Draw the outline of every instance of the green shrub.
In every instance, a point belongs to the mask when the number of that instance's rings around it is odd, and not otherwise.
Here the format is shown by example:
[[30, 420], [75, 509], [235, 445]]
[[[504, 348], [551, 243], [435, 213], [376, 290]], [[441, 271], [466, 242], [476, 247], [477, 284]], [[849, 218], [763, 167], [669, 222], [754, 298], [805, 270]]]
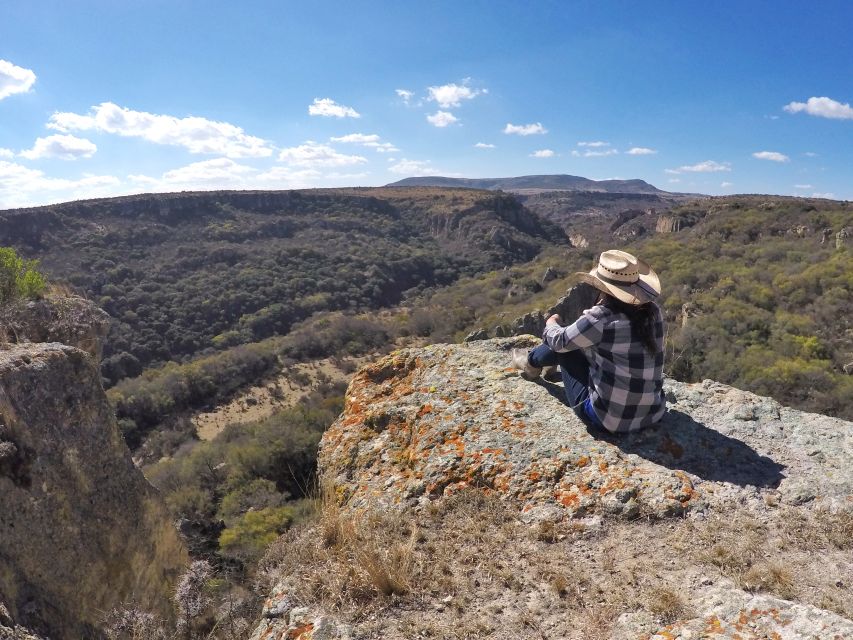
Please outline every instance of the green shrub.
[[38, 270], [38, 260], [27, 260], [19, 257], [13, 248], [2, 247], [0, 251], [0, 303], [6, 302], [17, 299], [33, 299], [38, 297], [45, 291], [47, 284], [45, 278]]
[[279, 537], [290, 525], [293, 521], [293, 511], [288, 507], [271, 507], [263, 509], [248, 511], [239, 518], [230, 526], [223, 530], [219, 538], [219, 545], [221, 553], [225, 556], [243, 561], [252, 560], [260, 557], [269, 545]]

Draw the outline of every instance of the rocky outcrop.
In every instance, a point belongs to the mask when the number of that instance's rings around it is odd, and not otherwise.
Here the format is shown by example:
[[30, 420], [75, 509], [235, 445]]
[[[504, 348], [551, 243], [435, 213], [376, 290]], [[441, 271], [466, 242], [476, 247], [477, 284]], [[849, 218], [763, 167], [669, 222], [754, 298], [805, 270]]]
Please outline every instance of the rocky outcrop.
[[695, 385], [666, 381], [670, 410], [659, 427], [624, 436], [614, 437], [589, 434], [561, 402], [559, 386], [525, 383], [508, 365], [508, 349], [538, 343], [532, 336], [399, 351], [362, 370], [353, 380], [348, 391], [344, 415], [324, 434], [319, 462], [324, 478], [334, 484], [343, 502], [355, 506], [377, 501], [387, 506], [416, 506], [470, 486], [487, 487], [518, 503], [523, 513], [574, 516], [589, 514], [664, 517], [725, 502], [762, 500], [766, 495], [791, 506], [819, 500], [834, 504], [853, 499], [853, 477], [841, 471], [853, 465], [853, 425], [833, 418], [790, 410], [773, 401], [712, 382]]
[[92, 302], [76, 296], [50, 296], [44, 299], [12, 302], [0, 307], [0, 338], [12, 343], [22, 343], [57, 342], [76, 347], [90, 354], [96, 362], [100, 362], [103, 342], [109, 330], [110, 317]]
[[[536, 345], [536, 337], [523, 336], [397, 351], [362, 369], [349, 385], [344, 412], [322, 437], [319, 465], [322, 479], [338, 509], [355, 523], [369, 521], [375, 513], [397, 513], [408, 533], [386, 551], [369, 550], [374, 563], [406, 558], [407, 566], [448, 562], [422, 593], [398, 608], [388, 599], [369, 616], [339, 616], [306, 598], [305, 583], [321, 584], [327, 572], [358, 571], [365, 558], [355, 554], [354, 564], [288, 572], [271, 593], [253, 638], [287, 637], [299, 639], [375, 637], [506, 637], [507, 628], [519, 629], [518, 638], [605, 638], [612, 640], [667, 640], [712, 637], [727, 640], [846, 638], [853, 634], [853, 621], [840, 614], [853, 567], [848, 551], [824, 550], [820, 561], [834, 595], [802, 602], [765, 592], [742, 577], [750, 562], [741, 554], [761, 552], [735, 549], [747, 537], [760, 544], [772, 526], [782, 527], [783, 537], [766, 542], [768, 554], [800, 537], [803, 545], [792, 552], [802, 567], [814, 567], [808, 550], [821, 547], [812, 536], [827, 530], [844, 550], [853, 511], [853, 423], [792, 410], [772, 400], [710, 381], [692, 385], [666, 380], [669, 411], [659, 426], [619, 436], [589, 431], [562, 402], [562, 387], [543, 381], [527, 382], [508, 366], [510, 349]], [[837, 514], [834, 526], [809, 529], [804, 524], [822, 514]], [[471, 493], [488, 496], [475, 510], [453, 515], [454, 504], [477, 504]], [[748, 563], [722, 576], [715, 572], [729, 561]], [[330, 543], [328, 523], [314, 549]], [[782, 564], [780, 581], [791, 580]], [[340, 557], [334, 548], [324, 558]], [[658, 589], [665, 597], [648, 597]], [[440, 513], [452, 515], [436, 523]]]
[[849, 228], [844, 228], [836, 234], [836, 249], [842, 249], [846, 244], [847, 239], [853, 236], [853, 229]]
[[655, 231], [658, 233], [672, 233], [677, 232], [690, 225], [686, 219], [681, 217], [664, 214], [660, 214], [656, 222]]
[[581, 234], [575, 233], [569, 234], [570, 245], [574, 248], [586, 248], [589, 246], [589, 242], [587, 238]]
[[0, 351], [0, 567], [0, 597], [17, 623], [54, 639], [98, 637], [97, 629], [104, 613], [126, 602], [169, 616], [170, 587], [185, 561], [185, 552], [157, 494], [134, 466], [101, 385], [96, 362], [82, 350], [57, 343], [12, 345]]

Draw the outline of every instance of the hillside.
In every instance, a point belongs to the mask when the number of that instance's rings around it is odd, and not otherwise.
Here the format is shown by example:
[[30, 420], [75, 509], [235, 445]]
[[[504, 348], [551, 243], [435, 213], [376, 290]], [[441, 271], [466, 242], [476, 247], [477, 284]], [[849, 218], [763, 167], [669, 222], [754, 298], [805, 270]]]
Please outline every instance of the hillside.
[[456, 318], [469, 318], [459, 329], [443, 336], [458, 339], [479, 328], [494, 336], [497, 325], [508, 331], [512, 321], [533, 309], [548, 309], [570, 284], [569, 273], [590, 269], [600, 251], [618, 246], [646, 258], [660, 274], [664, 291], [662, 302], [669, 322], [666, 369], [676, 379], [690, 381], [713, 379], [771, 397], [796, 408], [853, 419], [853, 306], [853, 241], [853, 205], [844, 202], [770, 196], [733, 196], [692, 201], [662, 212], [640, 211], [588, 229], [583, 244], [564, 254], [545, 252], [532, 262], [500, 273], [465, 280], [420, 302], [423, 313], [432, 315], [435, 327], [452, 326]]
[[398, 303], [404, 291], [450, 284], [462, 275], [472, 275], [532, 258], [545, 246], [566, 243], [562, 231], [523, 208], [514, 198], [503, 194], [446, 189], [345, 189], [272, 192], [215, 192], [148, 195], [77, 202], [32, 209], [0, 211], [0, 245], [11, 245], [28, 258], [38, 258], [52, 280], [68, 283], [103, 307], [116, 321], [105, 344], [103, 374], [110, 385], [157, 363], [187, 359], [210, 351], [286, 333], [293, 324], [317, 312], [374, 309]]
[[843, 471], [853, 463], [853, 423], [787, 409], [772, 400], [709, 381], [694, 386], [666, 380], [665, 388], [670, 410], [659, 426], [620, 436], [589, 431], [561, 401], [561, 386], [541, 380], [529, 383], [507, 367], [510, 348], [535, 345], [536, 337], [523, 337], [401, 350], [361, 369], [349, 387], [343, 414], [324, 434], [319, 461], [325, 508], [316, 523], [290, 531], [272, 546], [263, 565], [271, 591], [253, 638], [461, 638], [616, 640], [718, 638], [725, 640], [848, 638], [853, 634], [853, 604], [850, 600], [853, 478]]
[[544, 191], [578, 191], [612, 193], [653, 194], [667, 194], [641, 179], [625, 180], [592, 180], [587, 178], [563, 174], [561, 175], [536, 175], [501, 178], [484, 178], [480, 179], [464, 178], [455, 178], [436, 176], [410, 177], [387, 185], [389, 187], [414, 187], [432, 186], [450, 188], [465, 188], [519, 192]]

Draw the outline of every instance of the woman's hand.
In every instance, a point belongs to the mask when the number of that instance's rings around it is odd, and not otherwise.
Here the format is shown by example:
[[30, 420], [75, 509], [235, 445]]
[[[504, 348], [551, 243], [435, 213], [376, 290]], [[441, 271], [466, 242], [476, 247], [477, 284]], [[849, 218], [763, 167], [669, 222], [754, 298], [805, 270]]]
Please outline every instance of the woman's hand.
[[561, 316], [558, 314], [552, 314], [546, 321], [546, 326], [554, 325], [555, 324], [560, 325], [561, 323]]

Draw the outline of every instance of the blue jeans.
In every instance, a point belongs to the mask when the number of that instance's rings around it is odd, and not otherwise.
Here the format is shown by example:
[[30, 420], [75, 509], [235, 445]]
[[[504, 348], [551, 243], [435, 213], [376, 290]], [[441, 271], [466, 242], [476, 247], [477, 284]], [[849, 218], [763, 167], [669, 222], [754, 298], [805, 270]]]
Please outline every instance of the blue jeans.
[[528, 361], [531, 366], [538, 368], [559, 365], [562, 375], [567, 403], [571, 406], [577, 416], [588, 426], [602, 429], [603, 425], [592, 408], [589, 393], [589, 364], [583, 352], [578, 350], [563, 353], [554, 351], [546, 344], [542, 344], [531, 351], [528, 355]]

